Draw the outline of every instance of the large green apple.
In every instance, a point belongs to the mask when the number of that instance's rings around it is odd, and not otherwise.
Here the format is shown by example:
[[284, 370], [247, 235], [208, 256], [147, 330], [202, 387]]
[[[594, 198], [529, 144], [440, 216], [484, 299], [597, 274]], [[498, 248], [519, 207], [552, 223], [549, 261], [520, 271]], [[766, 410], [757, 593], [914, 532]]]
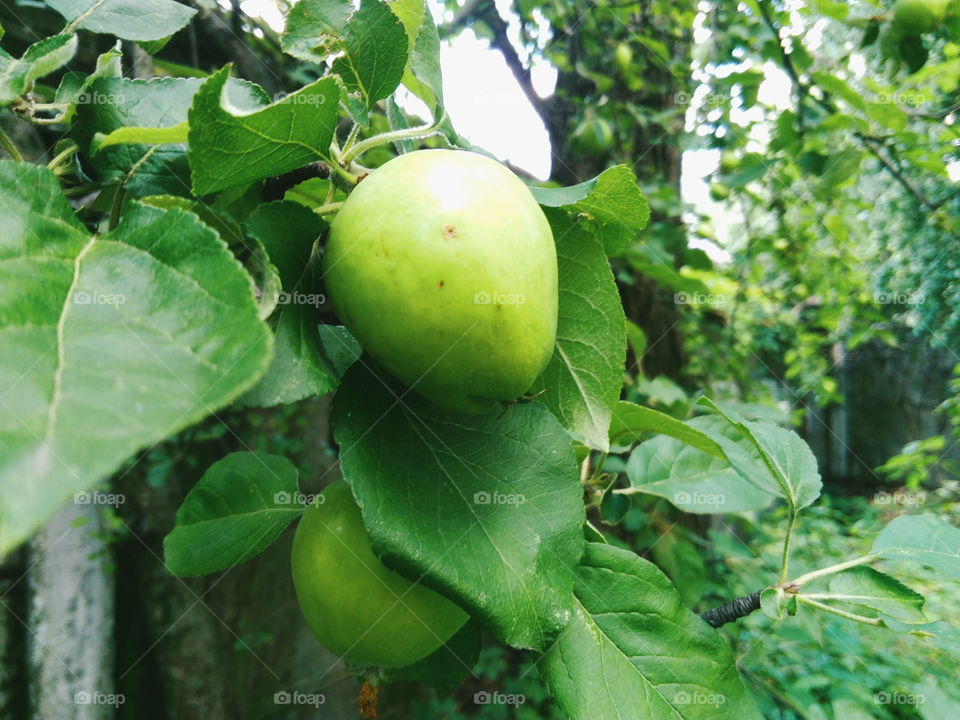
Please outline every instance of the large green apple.
[[922, 34], [930, 31], [944, 19], [949, 0], [898, 0], [893, 9], [893, 21], [895, 26], [905, 34], [914, 35]]
[[448, 641], [469, 618], [461, 608], [425, 586], [414, 583], [386, 568], [374, 555], [357, 506], [346, 483], [340, 480], [327, 487], [322, 494], [323, 502], [308, 509], [301, 518], [295, 535], [292, 552], [292, 574], [297, 597], [304, 616], [319, 641], [334, 654], [362, 666], [401, 667], [420, 660]]
[[437, 404], [465, 413], [482, 413], [527, 391], [552, 355], [555, 340], [558, 304], [557, 259], [550, 225], [526, 185], [504, 166], [482, 155], [463, 151], [423, 150], [396, 157], [368, 175], [349, 196], [333, 222], [323, 259], [326, 291], [340, 319], [366, 349], [391, 374]]

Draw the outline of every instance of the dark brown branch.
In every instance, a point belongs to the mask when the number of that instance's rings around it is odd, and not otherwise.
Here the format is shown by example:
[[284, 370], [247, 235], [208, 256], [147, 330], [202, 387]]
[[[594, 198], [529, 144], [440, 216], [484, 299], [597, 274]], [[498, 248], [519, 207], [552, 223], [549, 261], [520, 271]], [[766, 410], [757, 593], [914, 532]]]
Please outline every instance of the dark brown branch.
[[265, 201], [270, 201], [282, 199], [286, 191], [307, 180], [315, 178], [326, 179], [330, 178], [330, 167], [319, 160], [310, 164], [267, 180], [264, 185], [262, 193]]
[[948, 198], [940, 202], [933, 202], [920, 192], [893, 162], [885, 156], [874, 141], [860, 133], [856, 133], [856, 136], [861, 142], [895, 179], [923, 206], [932, 211], [937, 210]]
[[718, 628], [725, 624], [746, 616], [760, 608], [760, 597], [762, 590], [758, 590], [748, 595], [736, 598], [722, 605], [703, 612], [698, 615], [714, 628]]

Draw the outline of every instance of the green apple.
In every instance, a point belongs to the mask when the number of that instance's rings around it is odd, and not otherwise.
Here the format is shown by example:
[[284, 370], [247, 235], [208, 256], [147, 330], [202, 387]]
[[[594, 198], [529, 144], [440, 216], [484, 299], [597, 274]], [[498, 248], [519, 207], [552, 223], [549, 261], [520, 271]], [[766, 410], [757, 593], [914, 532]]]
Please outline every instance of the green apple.
[[309, 626], [322, 644], [333, 653], [355, 664], [370, 667], [403, 667], [426, 657], [452, 637], [469, 618], [461, 608], [432, 590], [387, 569], [374, 554], [358, 508], [346, 483], [340, 480], [327, 487], [321, 495], [323, 502], [310, 507], [300, 519], [292, 548], [292, 575], [298, 601]]
[[324, 283], [337, 315], [368, 353], [396, 378], [439, 405], [462, 413], [483, 413], [526, 392], [552, 356], [555, 340], [558, 305], [557, 256], [550, 226], [527, 186], [504, 166], [482, 155], [463, 151], [425, 150], [398, 156], [366, 176], [350, 194], [333, 222], [324, 254]]
[[628, 43], [621, 43], [616, 46], [614, 55], [615, 61], [621, 73], [628, 73], [632, 67], [633, 61], [633, 52]]
[[893, 25], [902, 32], [909, 35], [918, 35], [931, 31], [944, 19], [949, 0], [898, 0], [893, 9]]
[[611, 149], [614, 143], [614, 133], [610, 122], [603, 118], [593, 116], [585, 118], [574, 130], [571, 136], [571, 144], [582, 152], [594, 155], [603, 153]]

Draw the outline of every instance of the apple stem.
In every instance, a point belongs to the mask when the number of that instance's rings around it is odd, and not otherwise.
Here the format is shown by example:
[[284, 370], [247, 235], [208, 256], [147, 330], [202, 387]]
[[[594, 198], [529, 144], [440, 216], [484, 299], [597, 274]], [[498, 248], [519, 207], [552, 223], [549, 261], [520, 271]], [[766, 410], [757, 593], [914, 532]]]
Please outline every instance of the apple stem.
[[404, 140], [421, 139], [440, 132], [439, 128], [446, 118], [445, 111], [436, 122], [416, 127], [400, 129], [386, 132], [370, 137], [356, 143], [342, 154], [341, 159], [344, 165], [349, 166], [351, 162], [370, 149], [381, 145]]

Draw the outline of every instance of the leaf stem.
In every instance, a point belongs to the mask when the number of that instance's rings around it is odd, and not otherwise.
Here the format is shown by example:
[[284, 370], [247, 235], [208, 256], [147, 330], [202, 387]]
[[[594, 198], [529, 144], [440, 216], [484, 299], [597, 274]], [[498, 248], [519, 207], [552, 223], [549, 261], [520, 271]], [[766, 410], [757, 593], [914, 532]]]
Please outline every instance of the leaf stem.
[[347, 165], [365, 152], [378, 146], [402, 140], [415, 139], [421, 139], [438, 133], [440, 124], [447, 118], [445, 112], [437, 121], [417, 127], [399, 129], [382, 133], [363, 140], [354, 144], [349, 150], [344, 152], [341, 160]]
[[802, 595], [797, 595], [797, 601], [799, 602], [846, 619], [869, 625], [880, 626], [883, 622], [878, 618], [872, 618], [845, 611]]
[[792, 498], [788, 497], [789, 507], [789, 519], [787, 525], [782, 555], [781, 569], [779, 581], [782, 586], [786, 583], [788, 574], [789, 559], [793, 530], [796, 522], [797, 512], [796, 506]]
[[875, 557], [872, 555], [866, 555], [861, 557], [809, 572], [793, 580], [790, 584], [802, 586], [818, 578], [835, 574], [844, 570], [871, 562]]
[[51, 171], [55, 171], [63, 162], [71, 157], [79, 150], [79, 146], [74, 144], [63, 150], [50, 161], [47, 166]]
[[333, 202], [324, 204], [314, 208], [314, 212], [320, 215], [323, 215], [333, 213], [337, 211], [342, 207], [344, 203], [342, 200], [338, 202]]
[[2, 128], [0, 128], [0, 142], [10, 155], [13, 160], [17, 162], [23, 162], [24, 159], [22, 154], [10, 138]]

